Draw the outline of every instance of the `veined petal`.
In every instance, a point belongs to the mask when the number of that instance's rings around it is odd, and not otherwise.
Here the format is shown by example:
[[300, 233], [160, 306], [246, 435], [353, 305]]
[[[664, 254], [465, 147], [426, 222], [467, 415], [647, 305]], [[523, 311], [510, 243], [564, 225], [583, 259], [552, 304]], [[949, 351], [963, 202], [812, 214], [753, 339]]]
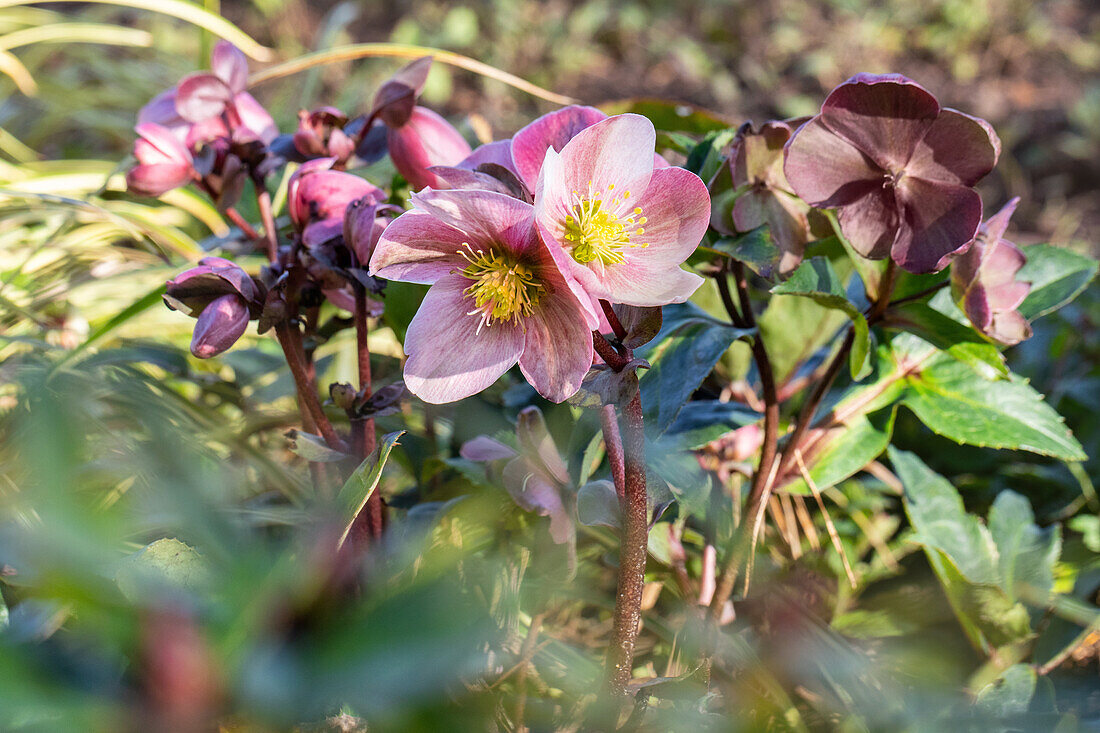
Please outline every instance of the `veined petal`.
[[990, 326], [985, 334], [1007, 346], [1015, 345], [1031, 337], [1032, 329], [1027, 320], [1016, 310], [1008, 310], [994, 313]]
[[547, 150], [551, 149], [559, 153], [569, 141], [581, 131], [607, 118], [606, 114], [592, 107], [572, 105], [549, 113], [535, 120], [520, 130], [513, 136], [511, 144], [511, 157], [515, 171], [528, 190], [534, 190]]
[[972, 186], [991, 171], [997, 162], [1001, 148], [1000, 140], [990, 124], [984, 120], [950, 109], [945, 108], [915, 148], [905, 168], [907, 174], [926, 179], [967, 186]]
[[520, 368], [525, 377], [540, 394], [552, 402], [559, 403], [576, 393], [592, 362], [593, 350], [591, 328], [579, 303], [568, 289], [560, 289], [555, 292], [550, 292], [541, 299], [533, 315], [525, 320], [526, 331], [523, 352], [519, 359]]
[[879, 187], [868, 190], [863, 196], [838, 211], [838, 219], [842, 232], [854, 249], [862, 255], [871, 259], [882, 259], [889, 255], [897, 237], [900, 218], [900, 208], [895, 191], [892, 187]]
[[933, 124], [940, 112], [940, 107], [935, 97], [917, 83], [898, 74], [883, 75], [860, 74], [841, 84], [830, 93], [822, 107], [820, 118], [827, 127], [855, 146], [881, 167], [890, 172], [899, 172], [910, 159], [915, 148]]
[[426, 212], [448, 225], [466, 233], [466, 239], [472, 246], [501, 247], [516, 255], [529, 255], [540, 245], [534, 230], [534, 209], [532, 205], [501, 193], [481, 190], [427, 190], [411, 195], [415, 208]]
[[902, 212], [897, 239], [892, 246], [891, 254], [896, 263], [907, 271], [917, 274], [936, 272], [946, 266], [951, 256], [968, 246], [974, 238], [982, 219], [982, 204], [980, 196], [969, 187], [905, 176], [895, 189]]
[[408, 355], [404, 370], [404, 381], [409, 390], [425, 401], [436, 404], [457, 401], [486, 389], [516, 363], [524, 349], [524, 335], [520, 326], [507, 322], [499, 322], [479, 329], [480, 319], [468, 313], [471, 301], [463, 294], [471, 281], [459, 275], [449, 275], [437, 281], [428, 292], [407, 331], [405, 349]]
[[601, 121], [579, 132], [562, 149], [560, 153], [565, 189], [570, 195], [576, 194], [583, 199], [591, 193], [600, 197], [631, 192], [636, 196], [647, 189], [653, 172], [653, 153], [656, 141], [656, 134], [652, 123], [645, 117], [634, 114], [621, 114]]
[[830, 130], [819, 117], [815, 117], [799, 128], [787, 143], [785, 150], [784, 172], [792, 191], [813, 207], [835, 207], [848, 205], [865, 195], [871, 189], [881, 185], [885, 172], [853, 145]]
[[[677, 267], [693, 253], [707, 230], [710, 218], [710, 197], [706, 185], [697, 175], [680, 167], [669, 167], [653, 171], [649, 185], [633, 205], [641, 209], [641, 215], [646, 218], [642, 234], [633, 236], [630, 243], [647, 246], [627, 247], [622, 250], [628, 262], [637, 259], [652, 259], [662, 261]], [[629, 213], [631, 204], [626, 202], [623, 213]]]
[[458, 253], [470, 238], [466, 233], [447, 224], [426, 212], [413, 209], [400, 215], [386, 227], [376, 245], [370, 261], [369, 272], [373, 275], [395, 280], [425, 284], [431, 284], [455, 270], [464, 268], [467, 263]]
[[584, 268], [591, 276], [590, 281], [580, 280], [593, 296], [621, 304], [639, 306], [656, 306], [684, 302], [705, 282], [701, 276], [664, 262], [637, 258], [620, 265], [608, 267], [602, 275]]

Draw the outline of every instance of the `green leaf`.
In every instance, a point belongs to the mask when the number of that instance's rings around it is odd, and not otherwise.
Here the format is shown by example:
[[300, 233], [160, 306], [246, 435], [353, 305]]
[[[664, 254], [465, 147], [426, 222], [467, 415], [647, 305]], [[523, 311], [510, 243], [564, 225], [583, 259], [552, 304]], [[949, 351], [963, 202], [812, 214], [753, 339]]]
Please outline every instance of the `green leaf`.
[[768, 301], [764, 312], [758, 319], [758, 326], [769, 351], [777, 382], [781, 382], [825, 345], [835, 340], [835, 332], [846, 324], [848, 319], [842, 312], [821, 306], [810, 298], [798, 296], [773, 295]]
[[192, 547], [174, 538], [163, 538], [155, 541], [120, 562], [115, 575], [115, 581], [123, 595], [132, 603], [142, 602], [148, 598], [150, 593], [173, 587], [194, 591], [200, 589], [206, 580], [208, 571], [201, 555]]
[[384, 435], [375, 452], [361, 463], [343, 485], [336, 498], [343, 529], [337, 547], [342, 546], [355, 520], [378, 485], [383, 469], [392, 450], [405, 431], [401, 430]]
[[763, 225], [757, 228], [734, 237], [723, 237], [714, 242], [710, 248], [743, 263], [756, 274], [768, 280], [774, 280], [783, 252], [775, 245], [768, 225]]
[[[847, 423], [828, 428], [812, 447], [810, 454], [804, 456], [807, 470], [819, 490], [833, 486], [858, 472], [882, 453], [889, 444], [897, 411], [895, 406], [866, 415], [859, 415], [850, 419]], [[796, 478], [782, 488], [790, 493], [808, 494], [811, 490], [799, 473]]]
[[651, 426], [659, 433], [664, 431], [672, 424], [680, 410], [711, 371], [722, 356], [737, 339], [750, 335], [754, 331], [735, 328], [706, 314], [696, 306], [686, 303], [665, 307], [664, 325], [658, 337], [637, 352], [636, 356], [647, 360], [651, 367], [640, 379], [643, 407], [653, 422]]
[[620, 525], [620, 507], [618, 498], [613, 483], [604, 479], [588, 483], [579, 490], [577, 496], [577, 505], [578, 521], [587, 526], [603, 525], [617, 529]]
[[1042, 529], [1034, 524], [1034, 516], [1029, 500], [1009, 489], [999, 493], [989, 513], [988, 526], [998, 551], [998, 561], [1001, 578], [1000, 584], [1012, 600], [1018, 599], [1017, 588], [1021, 585], [1028, 587], [1027, 600], [1045, 605], [1053, 587], [1054, 579], [1054, 566], [1058, 559], [1061, 547], [1060, 527], [1054, 526]]
[[999, 720], [1021, 715], [1027, 712], [1036, 688], [1037, 678], [1036, 671], [1028, 664], [1015, 664], [1004, 671], [999, 679], [979, 690], [974, 704], [983, 712]]
[[1020, 449], [1069, 461], [1085, 460], [1086, 456], [1081, 446], [1064, 424], [1063, 418], [1044, 402], [1041, 395], [1017, 375], [1011, 375], [1009, 380], [992, 381], [983, 378], [966, 365], [956, 361], [942, 358], [930, 361], [925, 368], [907, 378], [911, 389], [903, 401], [925, 425], [938, 434], [964, 444], [1004, 449]]
[[718, 171], [723, 162], [723, 153], [736, 133], [736, 129], [725, 129], [708, 132], [690, 153], [684, 165], [685, 168], [695, 173], [705, 181], [711, 180]]
[[686, 448], [693, 450], [737, 428], [757, 422], [761, 419], [762, 415], [736, 402], [723, 402], [716, 400], [690, 401], [683, 406], [676, 419], [665, 433], [670, 436], [675, 436], [678, 442]]
[[973, 329], [924, 303], [915, 302], [893, 309], [890, 313], [886, 326], [912, 333], [955, 358], [982, 373], [989, 372], [991, 367], [994, 374], [1007, 377], [1008, 373], [1003, 356], [996, 346], [985, 339]]
[[1095, 275], [1100, 264], [1096, 260], [1068, 249], [1047, 244], [1035, 244], [1022, 249], [1028, 260], [1016, 278], [1032, 284], [1031, 291], [1018, 309], [1027, 319], [1034, 319], [1052, 312], [1067, 304], [1080, 294]]
[[286, 435], [291, 440], [290, 451], [310, 462], [331, 463], [341, 461], [349, 456], [328, 446], [322, 437], [291, 428]]
[[870, 336], [868, 324], [860, 310], [847, 298], [843, 284], [827, 258], [823, 257], [815, 257], [803, 262], [787, 281], [773, 288], [772, 293], [807, 297], [825, 307], [842, 311], [851, 319], [856, 333], [850, 356], [850, 368], [853, 379], [861, 379], [870, 373], [869, 355], [870, 351]]

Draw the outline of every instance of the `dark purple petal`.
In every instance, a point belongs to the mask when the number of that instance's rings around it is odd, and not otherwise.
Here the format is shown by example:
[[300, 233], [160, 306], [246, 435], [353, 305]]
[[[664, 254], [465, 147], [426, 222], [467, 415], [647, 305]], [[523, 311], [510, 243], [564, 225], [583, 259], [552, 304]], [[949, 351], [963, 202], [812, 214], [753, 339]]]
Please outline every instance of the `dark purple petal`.
[[395, 128], [400, 127], [407, 123], [428, 76], [432, 61], [432, 56], [426, 56], [415, 60], [403, 67], [381, 86], [375, 96], [372, 106], [371, 118], [378, 115], [387, 126]]
[[233, 345], [246, 330], [249, 319], [249, 310], [247, 305], [239, 295], [225, 295], [211, 301], [202, 311], [196, 322], [190, 351], [198, 358], [210, 358], [225, 351]]
[[900, 267], [914, 274], [936, 272], [946, 266], [951, 256], [968, 246], [975, 237], [982, 215], [981, 197], [972, 188], [906, 176], [896, 186], [897, 198], [903, 212], [897, 238], [891, 251], [893, 259]]
[[553, 148], [557, 153], [580, 131], [606, 118], [606, 114], [592, 107], [582, 106], [568, 106], [542, 116], [518, 131], [512, 138], [511, 154], [515, 170], [528, 190], [534, 191], [547, 149]]
[[890, 172], [900, 172], [910, 159], [914, 150], [941, 112], [936, 98], [918, 84], [900, 75], [882, 75], [860, 74], [843, 83], [831, 92], [823, 105], [820, 117], [826, 126], [851, 143], [882, 168]]
[[884, 179], [884, 172], [854, 146], [828, 129], [819, 118], [813, 118], [795, 132], [785, 148], [784, 172], [792, 191], [813, 207], [835, 207], [848, 205], [880, 187]]
[[345, 244], [355, 253], [357, 261], [360, 266], [365, 266], [369, 263], [376, 240], [375, 236], [378, 200], [372, 196], [367, 196], [351, 201], [346, 207], [343, 222], [343, 234]]
[[839, 210], [838, 217], [842, 232], [854, 249], [862, 255], [871, 259], [882, 259], [889, 255], [897, 235], [900, 218], [900, 207], [893, 188], [882, 186], [868, 190], [865, 195]]
[[212, 51], [211, 58], [211, 71], [218, 77], [236, 94], [243, 92], [247, 87], [248, 65], [245, 55], [233, 44], [224, 40], [219, 40]]
[[198, 123], [219, 116], [233, 100], [233, 93], [223, 80], [211, 73], [197, 73], [185, 77], [177, 87], [175, 101], [177, 113], [188, 122]]
[[788, 275], [800, 264], [805, 246], [810, 237], [807, 215], [809, 210], [808, 205], [793, 196], [782, 191], [767, 189], [747, 191], [735, 201], [732, 213], [733, 222], [738, 231], [746, 232], [767, 223], [774, 243], [783, 253], [780, 259], [779, 270], [780, 275]]
[[992, 170], [1000, 154], [1000, 140], [988, 122], [951, 109], [944, 109], [915, 149], [905, 169], [907, 174], [921, 178], [968, 186], [972, 186]]

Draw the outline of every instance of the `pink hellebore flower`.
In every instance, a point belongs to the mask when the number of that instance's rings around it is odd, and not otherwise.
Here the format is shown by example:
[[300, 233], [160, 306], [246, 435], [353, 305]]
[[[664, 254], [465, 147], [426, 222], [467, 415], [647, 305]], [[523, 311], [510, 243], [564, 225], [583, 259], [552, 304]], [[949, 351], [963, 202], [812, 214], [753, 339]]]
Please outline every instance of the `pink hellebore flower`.
[[244, 332], [250, 319], [258, 315], [261, 307], [260, 292], [252, 278], [241, 268], [229, 260], [218, 257], [207, 257], [200, 260], [199, 265], [181, 274], [167, 283], [164, 299], [169, 308], [182, 311], [197, 319], [191, 344], [191, 352], [198, 358], [210, 358], [230, 348]]
[[405, 346], [408, 357], [404, 372], [407, 388], [427, 402], [438, 403], [460, 400], [487, 388], [517, 362], [526, 379], [547, 399], [560, 403], [577, 391], [593, 359], [591, 331], [598, 323], [563, 276], [535, 227], [533, 206], [501, 193], [476, 190], [427, 191], [412, 195], [413, 208], [389, 224], [377, 244], [370, 265], [370, 275], [432, 285], [408, 329]]
[[246, 91], [248, 71], [247, 60], [242, 52], [230, 43], [224, 40], [217, 43], [211, 55], [211, 71], [192, 74], [186, 77], [175, 87], [160, 94], [139, 111], [138, 123], [153, 122], [167, 127], [189, 148], [231, 134], [222, 115], [230, 110], [235, 117], [235, 126], [243, 137], [257, 139], [268, 145], [279, 133], [269, 113]]
[[139, 136], [134, 145], [134, 154], [138, 164], [126, 173], [127, 188], [134, 194], [146, 196], [158, 196], [187, 183], [194, 177], [193, 159], [190, 153], [167, 128], [152, 123], [138, 124], [135, 129]]
[[810, 207], [793, 193], [783, 171], [783, 150], [792, 133], [791, 127], [784, 121], [766, 122], [758, 131], [747, 125], [740, 130], [730, 146], [728, 163], [733, 187], [746, 189], [735, 200], [731, 211], [715, 208], [712, 213], [712, 222], [716, 230], [729, 235], [746, 232], [767, 224], [774, 243], [782, 253], [778, 265], [779, 275], [787, 276], [800, 264], [805, 246], [810, 237], [808, 217]]
[[563, 272], [575, 279], [591, 297], [634, 306], [655, 306], [684, 301], [704, 282], [700, 276], [680, 268], [704, 235], [710, 219], [710, 198], [706, 186], [695, 174], [679, 167], [654, 168], [655, 129], [649, 120], [633, 113], [608, 118], [579, 132], [558, 153], [548, 148], [536, 187], [535, 204], [537, 222]]
[[378, 203], [386, 198], [384, 192], [364, 179], [349, 173], [330, 170], [335, 158], [324, 158], [309, 161], [301, 165], [291, 177], [288, 187], [287, 208], [294, 226], [302, 235], [302, 241], [308, 247], [319, 245], [343, 232], [345, 211], [350, 202], [367, 197]]
[[1000, 141], [988, 122], [941, 106], [930, 92], [904, 76], [859, 74], [832, 90], [818, 115], [798, 129], [787, 145], [784, 171], [796, 194], [813, 207], [837, 208], [842, 232], [860, 254], [875, 260], [889, 256], [909, 273], [929, 273], [945, 268], [951, 256], [963, 250], [973, 238], [982, 219], [982, 201], [972, 186], [993, 169], [1000, 152]]
[[1032, 333], [1030, 325], [1017, 309], [1029, 293], [1032, 284], [1016, 280], [1016, 275], [1026, 262], [1026, 257], [1017, 246], [1003, 238], [1009, 221], [1019, 201], [1017, 196], [982, 225], [971, 248], [953, 261], [951, 275], [952, 291], [971, 322], [981, 333], [1004, 345], [1014, 345], [1030, 337]]

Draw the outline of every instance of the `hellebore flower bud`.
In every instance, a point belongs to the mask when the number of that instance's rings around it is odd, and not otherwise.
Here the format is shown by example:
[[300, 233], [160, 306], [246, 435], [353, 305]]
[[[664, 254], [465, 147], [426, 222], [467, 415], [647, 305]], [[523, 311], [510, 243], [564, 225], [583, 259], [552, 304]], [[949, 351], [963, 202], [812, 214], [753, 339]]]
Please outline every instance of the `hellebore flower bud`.
[[342, 166], [355, 152], [356, 142], [343, 131], [348, 121], [347, 117], [337, 109], [327, 106], [311, 112], [303, 110], [299, 112], [299, 126], [293, 137], [294, 149], [306, 159], [321, 157], [333, 157], [335, 164]]
[[453, 166], [464, 160], [471, 152], [471, 148], [458, 130], [438, 114], [426, 108], [417, 106], [412, 111], [405, 125], [389, 128], [387, 140], [391, 158], [398, 171], [409, 183], [414, 190], [420, 190], [426, 187], [446, 188], [446, 184], [434, 174], [427, 170], [431, 165]]
[[288, 186], [288, 211], [295, 228], [302, 233], [302, 241], [308, 247], [318, 246], [344, 232], [345, 211], [349, 203], [358, 199], [368, 198], [377, 203], [385, 199], [385, 193], [364, 179], [345, 172], [329, 170], [334, 161], [333, 157], [312, 160], [302, 165], [292, 176]]
[[164, 299], [169, 308], [182, 311], [197, 319], [191, 346], [192, 353], [198, 358], [209, 358], [225, 351], [237, 341], [244, 332], [251, 317], [258, 315], [262, 305], [261, 293], [251, 276], [234, 263], [219, 257], [209, 257], [201, 259], [198, 267], [190, 269], [167, 283]]
[[369, 195], [350, 202], [346, 207], [343, 224], [343, 233], [345, 245], [353, 252], [360, 267], [364, 267], [368, 265], [375, 246], [385, 227], [387, 220], [378, 216], [378, 203], [374, 196]]
[[134, 143], [134, 153], [138, 164], [128, 172], [126, 177], [128, 189], [134, 194], [146, 196], [159, 196], [189, 182], [194, 174], [192, 155], [168, 129], [156, 123], [138, 124], [135, 130], [140, 136]]
[[371, 116], [380, 118], [385, 125], [392, 128], [401, 127], [407, 123], [426, 82], [432, 61], [432, 56], [424, 56], [413, 61], [403, 67], [381, 86], [377, 92], [373, 102]]
[[1019, 200], [1017, 196], [980, 227], [978, 234], [971, 247], [953, 261], [951, 277], [953, 294], [976, 329], [986, 336], [1006, 346], [1019, 343], [1032, 335], [1031, 327], [1017, 309], [1029, 293], [1032, 284], [1016, 280], [1016, 275], [1026, 262], [1026, 257], [1016, 245], [1002, 238]]
[[202, 310], [197, 319], [190, 348], [192, 353], [199, 358], [210, 358], [227, 350], [243, 335], [249, 321], [249, 309], [244, 299], [237, 295], [229, 294], [218, 297]]

